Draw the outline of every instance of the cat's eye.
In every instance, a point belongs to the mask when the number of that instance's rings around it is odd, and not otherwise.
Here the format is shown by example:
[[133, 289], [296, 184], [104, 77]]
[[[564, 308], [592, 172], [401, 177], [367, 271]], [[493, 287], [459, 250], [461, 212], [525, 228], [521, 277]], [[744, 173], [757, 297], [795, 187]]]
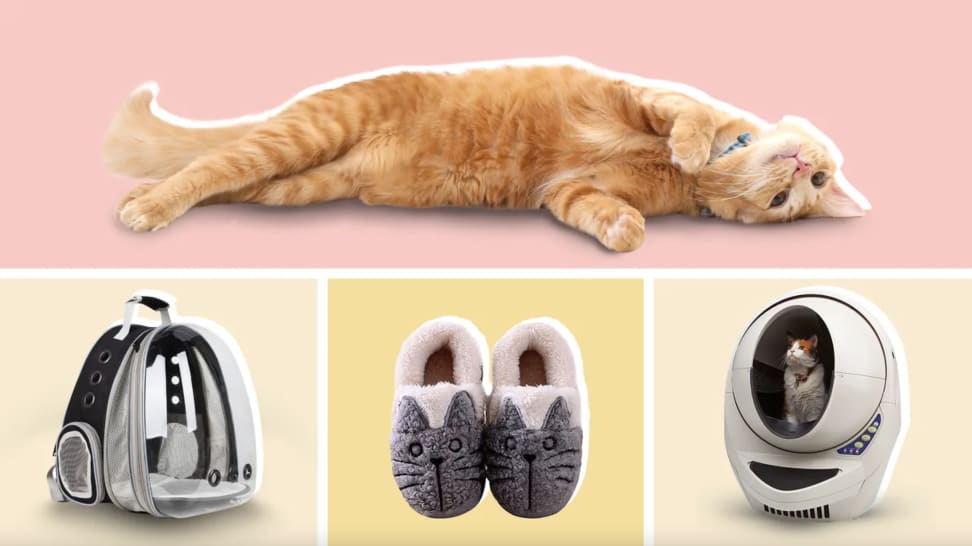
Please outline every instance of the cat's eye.
[[823, 186], [826, 182], [828, 178], [827, 174], [822, 171], [818, 171], [813, 174], [811, 178], [811, 182], [813, 186], [818, 187]]
[[783, 205], [787, 201], [789, 194], [789, 190], [784, 190], [775, 195], [772, 200], [770, 204], [770, 208], [775, 208]]
[[423, 452], [423, 448], [421, 444], [416, 442], [417, 443], [412, 443], [409, 447], [409, 451], [411, 455], [416, 457], [420, 456]]
[[515, 438], [511, 436], [507, 437], [504, 444], [506, 449], [509, 450], [514, 450], [516, 447], [517, 443]]
[[455, 452], [459, 452], [462, 448], [462, 441], [457, 438], [450, 440], [449, 446], [448, 446], [451, 451]]
[[543, 440], [542, 445], [545, 450], [553, 450], [556, 446], [556, 439], [553, 437], [548, 437]]

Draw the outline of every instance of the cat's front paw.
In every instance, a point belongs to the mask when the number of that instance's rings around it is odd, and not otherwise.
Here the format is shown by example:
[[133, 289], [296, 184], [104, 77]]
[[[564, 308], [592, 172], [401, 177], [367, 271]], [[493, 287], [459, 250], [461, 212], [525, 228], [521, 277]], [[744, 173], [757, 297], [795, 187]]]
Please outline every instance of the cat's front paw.
[[154, 231], [164, 228], [184, 212], [165, 200], [148, 191], [142, 191], [142, 195], [124, 200], [118, 211], [119, 219], [127, 226], [137, 232]]
[[637, 249], [643, 242], [645, 234], [645, 221], [640, 212], [630, 206], [620, 209], [618, 215], [613, 221], [606, 223], [604, 230], [599, 238], [603, 245], [612, 250], [619, 252], [628, 252]]
[[672, 151], [671, 161], [676, 166], [685, 174], [694, 175], [699, 173], [709, 160], [709, 148], [706, 144], [694, 139], [684, 139], [678, 140], [673, 136], [669, 142], [670, 147]]
[[694, 175], [698, 174], [709, 161], [714, 133], [709, 123], [702, 121], [688, 122], [676, 123], [672, 130], [668, 143], [672, 152], [671, 161], [676, 166], [685, 174]]

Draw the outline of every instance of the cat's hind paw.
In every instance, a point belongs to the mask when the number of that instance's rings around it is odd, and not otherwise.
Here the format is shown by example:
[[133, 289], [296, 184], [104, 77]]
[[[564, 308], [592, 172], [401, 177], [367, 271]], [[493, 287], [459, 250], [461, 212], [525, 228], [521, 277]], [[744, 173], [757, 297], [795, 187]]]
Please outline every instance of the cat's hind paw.
[[117, 208], [119, 215], [128, 203], [144, 195], [153, 189], [156, 183], [143, 183], [136, 186], [129, 191], [120, 202]]
[[601, 243], [608, 248], [617, 252], [627, 252], [635, 250], [642, 245], [645, 234], [645, 221], [641, 213], [631, 207], [621, 208], [618, 215], [613, 222], [607, 223], [600, 238]]
[[[121, 222], [136, 232], [155, 231], [165, 228], [176, 218], [182, 214], [174, 210], [172, 206], [157, 198], [150, 193], [146, 191], [140, 196], [124, 200], [118, 211], [118, 215]], [[140, 186], [137, 190], [144, 186]]]

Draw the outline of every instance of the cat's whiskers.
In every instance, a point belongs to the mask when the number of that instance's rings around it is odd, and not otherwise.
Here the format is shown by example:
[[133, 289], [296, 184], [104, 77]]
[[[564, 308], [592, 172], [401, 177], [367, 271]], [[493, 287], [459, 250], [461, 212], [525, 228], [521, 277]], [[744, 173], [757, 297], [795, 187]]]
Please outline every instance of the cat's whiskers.
[[711, 201], [728, 201], [741, 198], [745, 198], [763, 191], [767, 185], [773, 182], [773, 179], [761, 174], [751, 176], [759, 177], [758, 183], [752, 183], [745, 180], [734, 180], [723, 188], [700, 187], [696, 188], [696, 196]]
[[492, 455], [498, 456], [507, 459], [511, 459], [513, 458], [509, 456], [487, 447], [487, 451]]
[[712, 201], [727, 201], [745, 197], [754, 193], [758, 190], [758, 188], [748, 187], [744, 187], [743, 189], [739, 190], [734, 193], [730, 193], [723, 191], [718, 192], [706, 190], [697, 191], [697, 195]]
[[733, 180], [764, 179], [769, 177], [777, 171], [776, 167], [769, 165], [761, 165], [755, 168], [747, 168], [746, 172], [733, 171], [709, 168], [706, 172], [732, 178]]
[[712, 174], [737, 178], [749, 178], [759, 176], [765, 173], [764, 168], [760, 168], [758, 172], [742, 173], [708, 167], [703, 171], [707, 174]]
[[483, 449], [484, 448], [480, 447], [475, 450], [468, 453], [460, 456], [453, 461], [457, 463], [464, 459], [478, 454], [478, 458], [481, 462], [482, 459]]
[[732, 199], [760, 191], [772, 181], [771, 173], [765, 168], [761, 168], [755, 172], [743, 174], [715, 171], [711, 171], [715, 174], [728, 177], [731, 179], [720, 184], [707, 184], [698, 186], [697, 193], [706, 194], [713, 198]]
[[411, 473], [397, 473], [393, 475], [393, 476], [397, 478], [399, 477], [414, 476], [418, 477], [422, 476], [426, 476], [424, 472], [415, 474]]
[[410, 461], [401, 460], [397, 459], [392, 459], [393, 463], [410, 465], [420, 467], [424, 467], [423, 465]]
[[557, 457], [574, 453], [578, 453], [581, 451], [577, 449], [569, 449], [553, 454], [541, 459], [541, 461], [546, 461]]

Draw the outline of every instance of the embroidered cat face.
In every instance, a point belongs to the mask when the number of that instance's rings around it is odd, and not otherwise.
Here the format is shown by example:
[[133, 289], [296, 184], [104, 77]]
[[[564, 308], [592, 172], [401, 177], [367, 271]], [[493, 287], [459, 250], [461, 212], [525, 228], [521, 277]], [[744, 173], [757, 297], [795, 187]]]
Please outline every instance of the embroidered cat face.
[[[805, 217], [844, 217], [861, 216], [866, 211], [835, 183], [839, 165], [826, 146], [810, 133], [804, 122], [785, 119], [775, 126], [760, 132], [754, 128], [749, 142], [713, 159], [703, 170], [699, 179], [699, 196], [705, 200], [714, 214], [722, 218], [751, 223], [787, 222]], [[733, 141], [737, 128], [725, 128], [730, 133], [717, 135], [717, 142]]]
[[800, 366], [808, 369], [814, 367], [817, 363], [817, 346], [818, 338], [815, 334], [806, 339], [797, 338], [790, 334], [787, 334], [787, 350], [784, 357], [785, 361], [788, 366]]
[[476, 416], [473, 402], [468, 392], [460, 391], [452, 397], [442, 428], [431, 428], [426, 415], [413, 397], [403, 397], [399, 403], [392, 441], [393, 473], [397, 484], [404, 497], [416, 511], [431, 517], [449, 517], [461, 514], [474, 507], [482, 497], [485, 475], [481, 445], [482, 423]]
[[548, 410], [542, 427], [538, 430], [527, 429], [519, 410], [509, 399], [504, 400], [501, 412], [494, 424], [488, 427], [485, 439], [488, 478], [495, 498], [509, 512], [525, 517], [543, 517], [558, 512], [567, 504], [576, 486], [581, 466], [582, 431], [580, 427], [569, 428], [570, 414], [564, 397], [558, 397]]

